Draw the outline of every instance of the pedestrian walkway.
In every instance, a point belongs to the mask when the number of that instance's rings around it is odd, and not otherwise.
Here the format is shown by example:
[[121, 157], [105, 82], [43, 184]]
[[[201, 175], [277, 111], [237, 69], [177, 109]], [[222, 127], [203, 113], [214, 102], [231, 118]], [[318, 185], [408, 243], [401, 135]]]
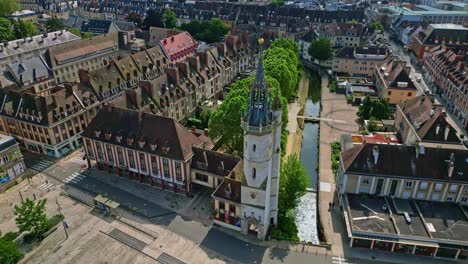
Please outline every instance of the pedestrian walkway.
[[68, 184], [72, 183], [77, 184], [81, 181], [86, 178], [86, 177], [87, 176], [80, 173], [76, 172], [69, 176], [65, 179], [62, 181], [66, 184]]
[[338, 256], [332, 256], [332, 263], [335, 264], [351, 264], [354, 263], [347, 260], [348, 259]]
[[55, 163], [53, 162], [48, 160], [42, 159], [44, 160], [35, 160], [32, 165], [31, 163], [28, 167], [27, 165], [27, 167], [34, 170], [39, 172], [44, 170], [48, 168]]
[[86, 161], [81, 154], [77, 154], [79, 155], [75, 155], [66, 161], [81, 165], [86, 165]]
[[51, 190], [50, 189], [55, 185], [49, 182], [45, 182], [43, 183], [39, 186], [36, 188], [43, 191]]

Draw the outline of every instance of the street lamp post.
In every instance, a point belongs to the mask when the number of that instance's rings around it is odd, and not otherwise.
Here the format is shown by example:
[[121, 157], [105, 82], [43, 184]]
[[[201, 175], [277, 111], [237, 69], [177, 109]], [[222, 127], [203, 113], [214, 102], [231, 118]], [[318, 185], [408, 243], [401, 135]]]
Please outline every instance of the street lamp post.
[[[62, 224], [64, 228], [65, 236], [66, 234], [66, 239], [68, 239], [67, 226], [65, 221], [63, 220], [62, 219]], [[61, 207], [58, 201], [58, 199], [56, 196], [57, 211], [58, 211], [60, 215], [62, 215], [61, 211]]]

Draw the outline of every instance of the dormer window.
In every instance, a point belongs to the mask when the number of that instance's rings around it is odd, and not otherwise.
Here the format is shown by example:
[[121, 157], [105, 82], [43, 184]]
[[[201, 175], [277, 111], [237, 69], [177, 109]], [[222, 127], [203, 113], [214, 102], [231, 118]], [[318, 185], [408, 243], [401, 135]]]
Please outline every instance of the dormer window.
[[138, 142], [139, 148], [143, 148], [145, 144], [145, 141], [143, 140], [141, 140]]
[[169, 150], [169, 147], [162, 147], [162, 150], [164, 154], [167, 154]]
[[121, 143], [122, 137], [123, 136], [116, 136], [115, 138], [118, 143]]
[[111, 138], [111, 134], [110, 133], [106, 133], [105, 135], [105, 139], [108, 140], [112, 139]]
[[101, 132], [102, 131], [97, 130], [96, 132], [95, 130], [95, 137], [99, 137]]
[[150, 147], [151, 151], [155, 151], [157, 147], [157, 145], [155, 144], [150, 144]]
[[127, 145], [131, 146], [133, 142], [133, 139], [131, 138], [127, 138], [126, 141], [127, 141]]

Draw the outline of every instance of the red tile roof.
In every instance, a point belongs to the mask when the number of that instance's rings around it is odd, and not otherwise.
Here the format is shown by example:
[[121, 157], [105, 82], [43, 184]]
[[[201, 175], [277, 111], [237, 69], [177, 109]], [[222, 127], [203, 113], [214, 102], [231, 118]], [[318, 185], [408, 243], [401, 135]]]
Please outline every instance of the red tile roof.
[[194, 52], [196, 47], [197, 47], [197, 43], [188, 32], [182, 32], [180, 33], [163, 39], [159, 42], [169, 57], [174, 60], [174, 56], [175, 57], [179, 55], [183, 55], [188, 52]]

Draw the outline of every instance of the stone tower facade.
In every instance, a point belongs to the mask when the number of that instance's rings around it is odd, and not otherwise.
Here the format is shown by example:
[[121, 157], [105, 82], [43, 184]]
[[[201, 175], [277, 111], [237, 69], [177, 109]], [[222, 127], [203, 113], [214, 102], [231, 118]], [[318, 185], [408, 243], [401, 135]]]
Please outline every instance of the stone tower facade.
[[[262, 51], [260, 51], [256, 77], [252, 86], [249, 105], [241, 125], [244, 132], [244, 142], [243, 169], [244, 175], [241, 188], [241, 232], [245, 234], [255, 234], [257, 238], [263, 240], [272, 224], [277, 224], [278, 202], [279, 183], [281, 151], [281, 109], [278, 97], [270, 101], [268, 94], [268, 85], [265, 81], [262, 60]], [[258, 43], [263, 44], [263, 40], [261, 38]]]

